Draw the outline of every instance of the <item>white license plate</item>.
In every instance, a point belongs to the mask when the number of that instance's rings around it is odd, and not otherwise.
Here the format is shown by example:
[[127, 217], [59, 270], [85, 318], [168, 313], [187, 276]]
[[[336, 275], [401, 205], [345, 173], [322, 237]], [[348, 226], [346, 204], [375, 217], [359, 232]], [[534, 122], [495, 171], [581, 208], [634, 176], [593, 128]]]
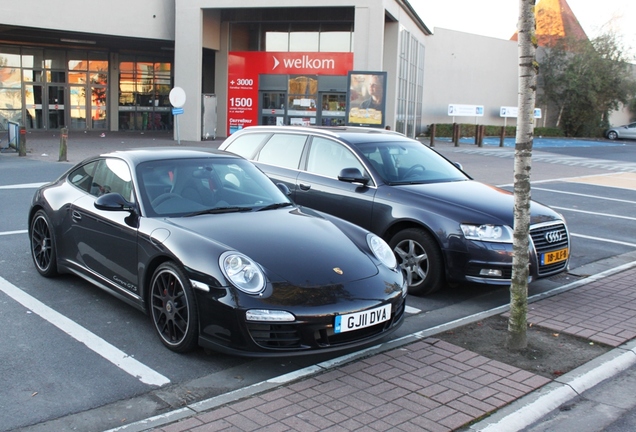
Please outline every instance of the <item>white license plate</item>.
[[341, 333], [355, 330], [375, 325], [382, 322], [387, 321], [391, 318], [391, 305], [387, 303], [387, 305], [377, 308], [365, 311], [343, 315], [336, 316], [334, 328], [335, 333]]

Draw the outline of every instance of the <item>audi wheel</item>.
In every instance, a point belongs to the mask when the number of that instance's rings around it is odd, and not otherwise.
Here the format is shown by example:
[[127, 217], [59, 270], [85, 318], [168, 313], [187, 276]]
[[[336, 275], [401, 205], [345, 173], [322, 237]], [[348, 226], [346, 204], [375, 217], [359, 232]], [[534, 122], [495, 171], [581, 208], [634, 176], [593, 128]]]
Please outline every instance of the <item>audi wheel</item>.
[[409, 294], [416, 295], [423, 295], [430, 294], [442, 288], [445, 279], [442, 255], [440, 250], [433, 238], [428, 233], [421, 229], [413, 228], [402, 230], [390, 240], [390, 245], [397, 257], [399, 265], [404, 273], [407, 280]]

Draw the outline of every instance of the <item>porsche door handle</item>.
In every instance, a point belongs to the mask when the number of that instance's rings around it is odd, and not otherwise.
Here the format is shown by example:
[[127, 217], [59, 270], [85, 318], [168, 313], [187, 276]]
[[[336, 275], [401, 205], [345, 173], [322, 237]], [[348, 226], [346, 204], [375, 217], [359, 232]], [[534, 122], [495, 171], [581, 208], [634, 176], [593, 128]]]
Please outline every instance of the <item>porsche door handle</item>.
[[299, 188], [304, 191], [310, 190], [311, 189], [311, 185], [301, 184], [303, 183], [299, 184]]
[[82, 217], [80, 212], [74, 211], [72, 211], [72, 217], [73, 221], [77, 222], [81, 221]]

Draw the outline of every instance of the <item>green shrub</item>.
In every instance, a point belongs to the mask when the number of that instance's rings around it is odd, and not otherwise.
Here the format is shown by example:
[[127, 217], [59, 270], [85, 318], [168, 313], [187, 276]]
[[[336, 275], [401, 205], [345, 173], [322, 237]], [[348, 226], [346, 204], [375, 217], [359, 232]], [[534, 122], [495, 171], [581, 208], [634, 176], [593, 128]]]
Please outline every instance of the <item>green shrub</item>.
[[[563, 131], [559, 128], [555, 127], [536, 127], [534, 130], [534, 136], [553, 137], [563, 137], [564, 135]], [[453, 128], [453, 124], [444, 124], [435, 124], [436, 129], [435, 136], [441, 138], [452, 138]], [[460, 124], [460, 131], [461, 137], [475, 137], [476, 125], [472, 124]], [[502, 126], [486, 125], [484, 132], [485, 136], [500, 136]], [[516, 126], [505, 126], [505, 137], [514, 137], [516, 134]], [[424, 135], [430, 137], [431, 127], [428, 130]]]

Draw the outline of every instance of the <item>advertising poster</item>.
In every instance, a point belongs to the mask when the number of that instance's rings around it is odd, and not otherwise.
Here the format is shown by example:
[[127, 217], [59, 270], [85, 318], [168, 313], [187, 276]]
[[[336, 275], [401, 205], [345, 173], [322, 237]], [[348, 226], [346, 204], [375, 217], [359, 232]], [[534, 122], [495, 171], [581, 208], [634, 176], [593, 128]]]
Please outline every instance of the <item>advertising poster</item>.
[[380, 127], [384, 127], [385, 111], [386, 77], [386, 72], [369, 72], [351, 71], [348, 75], [348, 103], [346, 116], [348, 125]]

